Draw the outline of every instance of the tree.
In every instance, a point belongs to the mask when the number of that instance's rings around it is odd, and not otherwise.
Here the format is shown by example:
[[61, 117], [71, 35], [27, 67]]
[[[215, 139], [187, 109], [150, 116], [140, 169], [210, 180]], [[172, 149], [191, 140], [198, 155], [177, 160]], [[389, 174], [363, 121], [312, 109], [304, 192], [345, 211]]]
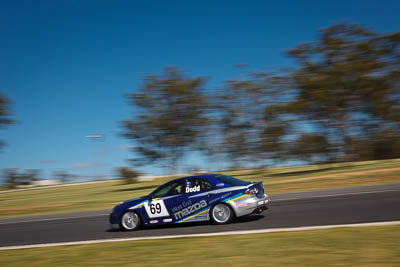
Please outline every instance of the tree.
[[16, 188], [17, 185], [18, 175], [15, 170], [16, 169], [5, 169], [4, 168], [3, 173], [5, 184], [5, 186], [10, 189]]
[[65, 183], [69, 181], [72, 177], [72, 175], [68, 173], [69, 172], [63, 170], [59, 170], [54, 172], [54, 177], [55, 175], [56, 179], [63, 183]]
[[303, 133], [296, 141], [291, 144], [291, 151], [288, 152], [298, 156], [298, 158], [310, 163], [319, 163], [325, 161], [324, 157], [329, 153], [329, 146], [325, 137], [320, 135], [314, 134], [309, 134]]
[[22, 178], [28, 183], [34, 182], [39, 180], [40, 170], [36, 169], [28, 169], [30, 170], [26, 170], [24, 174], [21, 175], [21, 179]]
[[[330, 160], [339, 161], [348, 160], [350, 151], [354, 150], [353, 141], [359, 145], [366, 144], [365, 139], [371, 137], [382, 139], [376, 133], [390, 130], [394, 139], [399, 140], [400, 110], [400, 33], [382, 34], [374, 33], [357, 25], [340, 24], [323, 29], [316, 41], [299, 45], [290, 51], [289, 55], [297, 60], [299, 66], [292, 75], [295, 87], [298, 91], [295, 98], [288, 102], [285, 109], [287, 113], [294, 114], [298, 121], [308, 124], [307, 128], [320, 137], [301, 139], [301, 132], [299, 145], [303, 144], [303, 148], [307, 148], [312, 141], [314, 151], [326, 151]], [[374, 153], [363, 153], [373, 157]], [[320, 146], [317, 150], [316, 146]], [[364, 150], [368, 148], [364, 146]]]
[[120, 167], [122, 168], [118, 168], [118, 172], [120, 177], [126, 182], [124, 183], [133, 183], [137, 182], [137, 178], [139, 175], [139, 173], [133, 170], [126, 167]]
[[205, 79], [201, 77], [190, 78], [185, 76], [183, 72], [174, 67], [167, 67], [162, 75], [151, 75], [144, 78], [144, 83], [140, 88], [138, 93], [133, 93], [128, 96], [129, 102], [135, 108], [133, 117], [129, 120], [123, 121], [122, 126], [124, 130], [123, 136], [130, 139], [134, 142], [134, 150], [140, 157], [135, 160], [149, 164], [160, 162], [166, 163], [171, 171], [175, 172], [177, 168], [177, 163], [183, 156], [188, 148], [197, 146], [199, 142], [203, 128], [207, 123], [207, 118], [205, 114], [207, 107], [207, 101], [204, 91], [204, 87]]
[[400, 157], [400, 33], [378, 34], [355, 24], [338, 24], [321, 30], [315, 41], [298, 45], [287, 53], [298, 64], [293, 69], [282, 72], [246, 72], [238, 78], [226, 81], [223, 86], [205, 94], [204, 85], [205, 80], [201, 77], [189, 78], [175, 68], [166, 68], [163, 74], [147, 76], [139, 92], [129, 95], [129, 103], [135, 107], [133, 118], [123, 122], [124, 136], [134, 141], [134, 152], [147, 163], [166, 163], [173, 171], [189, 149], [200, 150], [215, 162], [226, 161], [216, 159], [221, 155], [230, 161], [234, 168], [258, 164], [279, 163], [285, 160], [303, 160], [309, 162], [328, 162], [377, 159]]
[[3, 172], [5, 179], [4, 178], [6, 187], [10, 188], [14, 188], [18, 186], [19, 185], [28, 185], [32, 182], [37, 181], [40, 173], [40, 171], [35, 169], [27, 170], [23, 171], [10, 168], [12, 169], [4, 169]]
[[[14, 122], [13, 120], [9, 118], [10, 113], [9, 102], [10, 102], [4, 95], [0, 93], [0, 128], [13, 123]], [[1, 139], [0, 142], [0, 149], [4, 144]]]
[[[287, 124], [284, 123], [286, 119], [281, 117], [277, 110], [279, 104], [285, 101], [283, 92], [287, 89], [287, 84], [288, 80], [284, 76], [269, 72], [247, 72], [242, 78], [230, 80], [226, 82], [224, 87], [219, 90], [215, 99], [215, 105], [218, 111], [216, 115], [220, 127], [221, 139], [221, 152], [226, 154], [235, 167], [240, 167], [240, 162], [259, 162], [268, 159], [277, 159], [282, 155], [278, 152], [282, 150], [282, 138], [287, 131]], [[275, 111], [270, 107], [275, 106]]]

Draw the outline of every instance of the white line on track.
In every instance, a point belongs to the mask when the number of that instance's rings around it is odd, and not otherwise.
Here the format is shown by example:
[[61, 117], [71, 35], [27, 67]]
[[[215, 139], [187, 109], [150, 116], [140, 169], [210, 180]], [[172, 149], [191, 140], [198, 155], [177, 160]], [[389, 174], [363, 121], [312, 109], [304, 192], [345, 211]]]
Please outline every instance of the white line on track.
[[38, 222], [47, 221], [62, 220], [75, 219], [86, 218], [104, 216], [109, 215], [109, 213], [101, 213], [103, 214], [87, 215], [80, 216], [66, 217], [60, 217], [41, 219], [36, 219], [20, 221], [10, 222], [0, 222], [0, 225], [13, 224], [23, 223], [30, 222]]
[[315, 226], [303, 227], [285, 228], [265, 229], [253, 230], [231, 231], [212, 233], [195, 234], [175, 235], [158, 236], [126, 238], [104, 239], [95, 240], [79, 241], [68, 242], [52, 243], [37, 244], [31, 245], [9, 246], [0, 247], [0, 251], [3, 250], [12, 250], [34, 248], [52, 247], [59, 246], [81, 245], [103, 243], [118, 242], [131, 241], [146, 240], [165, 239], [186, 238], [201, 237], [220, 236], [235, 235], [256, 234], [265, 233], [288, 232], [316, 230], [339, 228], [348, 227], [360, 227], [383, 226], [391, 226], [400, 225], [400, 221], [391, 221], [387, 222], [381, 222], [365, 223], [349, 224], [335, 225]]
[[272, 195], [271, 197], [271, 201], [275, 202], [284, 201], [294, 200], [305, 199], [322, 198], [329, 197], [343, 196], [350, 195], [372, 194], [376, 193], [395, 192], [400, 191], [395, 189], [393, 189], [395, 190], [390, 190], [372, 191], [357, 192], [349, 193], [344, 193], [332, 194], [316, 196], [305, 196], [296, 198], [296, 197], [291, 198], [287, 198], [279, 199], [280, 198], [274, 199]]

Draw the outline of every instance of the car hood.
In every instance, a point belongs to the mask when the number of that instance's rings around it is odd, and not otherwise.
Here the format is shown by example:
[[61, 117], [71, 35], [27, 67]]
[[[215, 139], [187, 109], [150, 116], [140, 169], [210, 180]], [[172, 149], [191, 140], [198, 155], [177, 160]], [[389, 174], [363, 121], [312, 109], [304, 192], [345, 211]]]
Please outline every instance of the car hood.
[[128, 200], [125, 201], [117, 205], [113, 208], [112, 213], [119, 213], [123, 211], [141, 203], [147, 199], [147, 196], [142, 196], [144, 197], [135, 198]]
[[128, 200], [127, 200], [120, 204], [120, 206], [124, 207], [125, 208], [129, 208], [136, 205], [141, 203], [142, 202], [146, 200], [146, 196], [142, 196], [142, 197], [135, 198]]

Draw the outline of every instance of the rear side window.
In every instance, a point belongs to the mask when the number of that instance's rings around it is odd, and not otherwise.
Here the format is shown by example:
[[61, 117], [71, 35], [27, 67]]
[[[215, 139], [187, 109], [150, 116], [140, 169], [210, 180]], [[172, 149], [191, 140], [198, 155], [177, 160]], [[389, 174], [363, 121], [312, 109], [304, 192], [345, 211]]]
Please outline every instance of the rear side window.
[[208, 191], [213, 190], [215, 189], [213, 185], [207, 181], [202, 179], [198, 179], [199, 181], [200, 187], [202, 192], [203, 191]]
[[186, 193], [196, 192], [203, 191], [208, 191], [213, 190], [215, 189], [213, 185], [207, 181], [202, 179], [196, 178], [192, 178], [194, 179], [189, 179], [187, 182]]
[[216, 178], [225, 184], [231, 185], [234, 186], [242, 186], [250, 184], [250, 183], [239, 179], [228, 176], [223, 175], [219, 175], [214, 178]]

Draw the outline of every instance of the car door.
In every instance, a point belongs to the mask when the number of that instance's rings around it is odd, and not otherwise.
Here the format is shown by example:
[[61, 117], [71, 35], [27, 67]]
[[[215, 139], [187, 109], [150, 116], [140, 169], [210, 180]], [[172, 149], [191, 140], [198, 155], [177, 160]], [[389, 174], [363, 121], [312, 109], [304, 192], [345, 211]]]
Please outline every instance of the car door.
[[212, 185], [208, 182], [203, 179], [197, 178], [189, 178], [186, 182], [185, 193], [180, 196], [180, 200], [182, 204], [182, 210], [178, 214], [179, 222], [190, 221], [199, 221], [208, 219], [208, 213], [206, 210], [209, 205], [210, 194], [207, 192], [213, 189]]
[[174, 209], [179, 203], [185, 188], [185, 180], [176, 180], [168, 183], [162, 186], [153, 193], [152, 199], [144, 203], [144, 207], [150, 223], [171, 222], [173, 217]]

